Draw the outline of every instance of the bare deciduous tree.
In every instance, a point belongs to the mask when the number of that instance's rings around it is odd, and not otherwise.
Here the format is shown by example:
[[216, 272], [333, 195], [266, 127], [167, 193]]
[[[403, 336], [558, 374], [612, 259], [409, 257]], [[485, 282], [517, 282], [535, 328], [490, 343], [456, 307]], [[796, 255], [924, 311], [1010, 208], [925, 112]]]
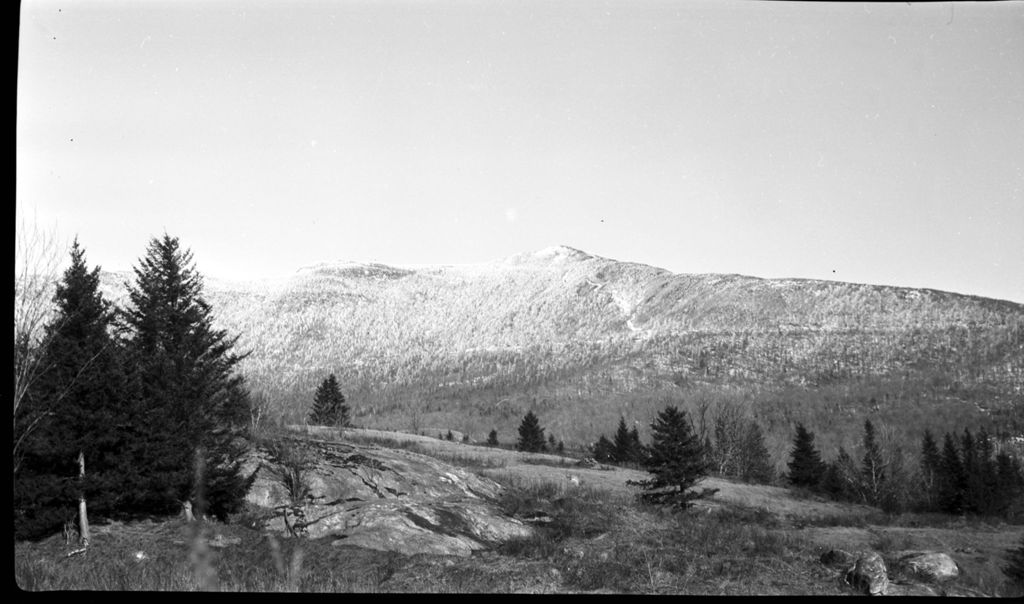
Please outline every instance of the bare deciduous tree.
[[44, 230], [34, 223], [30, 224], [23, 220], [20, 228], [16, 228], [15, 245], [14, 321], [14, 390], [12, 399], [13, 455], [15, 473], [19, 465], [21, 446], [25, 439], [46, 415], [46, 409], [29, 409], [26, 404], [30, 387], [46, 368], [41, 367], [41, 352], [45, 345], [45, 326], [52, 313], [53, 307], [52, 297], [62, 257], [66, 247], [58, 240], [55, 230]]

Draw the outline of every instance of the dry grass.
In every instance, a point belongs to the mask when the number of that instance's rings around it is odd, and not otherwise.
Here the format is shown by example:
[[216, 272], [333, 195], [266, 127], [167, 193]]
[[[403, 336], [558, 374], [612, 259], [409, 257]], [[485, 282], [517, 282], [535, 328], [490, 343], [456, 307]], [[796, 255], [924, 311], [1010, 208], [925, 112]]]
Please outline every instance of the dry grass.
[[636, 503], [636, 489], [625, 482], [645, 476], [636, 470], [562, 467], [529, 463], [535, 455], [371, 431], [349, 431], [365, 439], [396, 440], [441, 458], [459, 456], [470, 466], [489, 465], [480, 472], [505, 485], [498, 505], [509, 515], [543, 519], [532, 538], [512, 541], [466, 558], [403, 555], [336, 545], [329, 539], [272, 539], [239, 523], [187, 524], [179, 520], [94, 526], [94, 541], [87, 554], [67, 558], [60, 537], [15, 545], [15, 579], [26, 590], [113, 590], [302, 592], [627, 593], [742, 595], [837, 595], [849, 592], [836, 581], [836, 572], [818, 564], [818, 555], [828, 547], [854, 551], [873, 548], [890, 557], [901, 550], [924, 549], [949, 552], [965, 570], [961, 584], [991, 595], [1009, 596], [1021, 594], [1001, 572], [1009, 550], [1020, 543], [1024, 526], [968, 522], [936, 515], [865, 515], [861, 507], [796, 498], [783, 489], [710, 479], [703, 485], [721, 489], [711, 500], [701, 501], [691, 510], [676, 513]]

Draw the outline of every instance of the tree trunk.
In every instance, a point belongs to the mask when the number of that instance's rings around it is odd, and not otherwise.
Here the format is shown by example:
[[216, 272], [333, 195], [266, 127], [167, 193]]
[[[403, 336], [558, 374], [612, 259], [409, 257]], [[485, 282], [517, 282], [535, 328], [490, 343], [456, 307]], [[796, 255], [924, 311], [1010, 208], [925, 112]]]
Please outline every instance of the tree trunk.
[[[89, 546], [90, 534], [87, 513], [87, 507], [84, 494], [84, 490], [80, 490], [79, 501], [79, 530], [81, 543], [85, 547]], [[79, 472], [80, 482], [84, 481], [85, 473], [85, 461], [84, 452], [80, 451], [78, 458], [80, 474]]]

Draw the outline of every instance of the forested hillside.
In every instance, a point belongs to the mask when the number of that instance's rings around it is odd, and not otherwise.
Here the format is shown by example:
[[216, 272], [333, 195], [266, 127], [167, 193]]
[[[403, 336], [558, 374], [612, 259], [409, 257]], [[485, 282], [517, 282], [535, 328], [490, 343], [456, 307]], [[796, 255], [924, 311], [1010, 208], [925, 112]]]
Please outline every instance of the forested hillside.
[[[220, 326], [240, 335], [239, 348], [253, 352], [240, 366], [268, 413], [295, 422], [307, 415], [317, 383], [333, 372], [352, 407], [354, 424], [420, 431], [437, 426], [451, 427], [482, 441], [491, 428], [510, 435], [527, 409], [539, 414], [550, 433], [575, 446], [591, 442], [623, 416], [643, 431], [664, 404], [742, 403], [764, 424], [776, 457], [787, 447], [796, 420], [814, 427], [825, 451], [854, 443], [864, 416], [904, 432], [916, 441], [925, 427], [939, 433], [953, 426], [988, 425], [993, 433], [1024, 433], [1024, 305], [940, 291], [796, 279], [764, 279], [735, 275], [691, 275], [594, 256], [566, 247], [557, 247], [479, 265], [392, 267], [378, 264], [330, 263], [302, 269], [290, 278], [244, 283], [207, 279], [206, 290]], [[122, 297], [125, 275], [104, 274], [105, 293], [115, 301]]]

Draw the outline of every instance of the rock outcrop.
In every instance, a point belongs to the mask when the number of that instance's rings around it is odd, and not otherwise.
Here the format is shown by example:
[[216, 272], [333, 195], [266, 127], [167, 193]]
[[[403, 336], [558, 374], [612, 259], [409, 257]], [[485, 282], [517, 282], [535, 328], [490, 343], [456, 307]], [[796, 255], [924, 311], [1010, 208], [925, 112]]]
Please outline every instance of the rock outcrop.
[[497, 483], [427, 456], [407, 451], [334, 442], [304, 440], [288, 438], [272, 446], [251, 451], [242, 470], [248, 474], [256, 473], [247, 497], [249, 503], [268, 512], [262, 522], [265, 529], [311, 538], [334, 537], [336, 542], [411, 555], [421, 553], [464, 556], [511, 538], [530, 535], [532, 529], [515, 519], [502, 515], [492, 503], [502, 489]]

